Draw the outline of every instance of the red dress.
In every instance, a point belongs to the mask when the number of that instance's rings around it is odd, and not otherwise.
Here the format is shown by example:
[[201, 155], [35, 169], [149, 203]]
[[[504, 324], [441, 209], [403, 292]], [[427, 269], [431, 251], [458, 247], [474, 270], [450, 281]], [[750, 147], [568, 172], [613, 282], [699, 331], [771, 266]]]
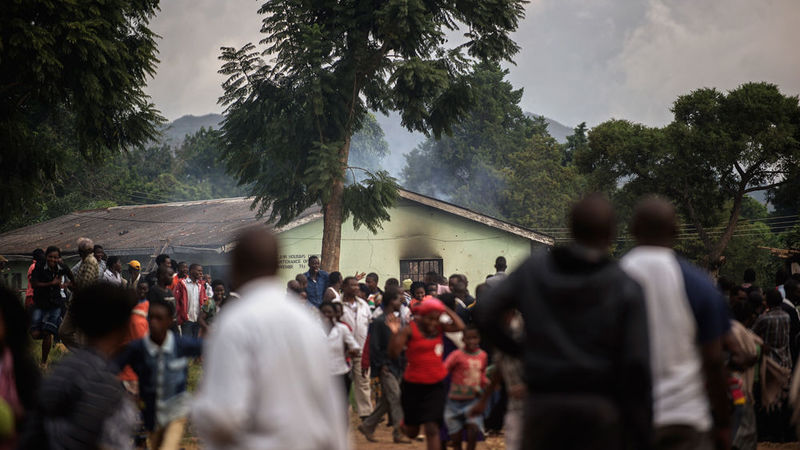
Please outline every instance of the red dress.
[[407, 344], [406, 357], [408, 363], [404, 375], [404, 380], [412, 383], [425, 384], [432, 384], [437, 383], [445, 379], [447, 375], [447, 371], [442, 360], [443, 348], [444, 350], [441, 331], [436, 337], [430, 338], [423, 335], [419, 329], [415, 321], [410, 322], [411, 332], [411, 337]]

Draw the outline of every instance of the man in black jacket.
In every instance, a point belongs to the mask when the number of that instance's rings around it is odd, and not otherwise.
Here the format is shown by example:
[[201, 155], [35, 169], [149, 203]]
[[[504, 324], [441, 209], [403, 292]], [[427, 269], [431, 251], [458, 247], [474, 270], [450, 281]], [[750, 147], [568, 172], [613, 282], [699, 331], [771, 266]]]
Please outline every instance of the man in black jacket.
[[[474, 317], [485, 336], [504, 352], [522, 357], [529, 396], [525, 410], [523, 449], [646, 449], [652, 446], [652, 415], [649, 348], [646, 314], [642, 289], [610, 259], [608, 252], [615, 235], [615, 218], [610, 202], [600, 195], [592, 195], [575, 204], [569, 217], [573, 244], [532, 255], [523, 265], [490, 291], [485, 301], [478, 305]], [[524, 342], [515, 341], [504, 324], [504, 315], [515, 308], [521, 312], [525, 326]]]

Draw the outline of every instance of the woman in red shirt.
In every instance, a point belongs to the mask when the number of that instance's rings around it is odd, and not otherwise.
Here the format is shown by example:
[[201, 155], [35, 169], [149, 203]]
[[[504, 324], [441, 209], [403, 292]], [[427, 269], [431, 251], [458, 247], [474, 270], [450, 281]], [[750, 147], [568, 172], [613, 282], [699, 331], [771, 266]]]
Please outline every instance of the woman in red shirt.
[[[418, 435], [420, 426], [423, 426], [428, 450], [439, 450], [441, 446], [439, 427], [443, 420], [446, 394], [443, 381], [447, 375], [447, 371], [442, 360], [443, 345], [441, 333], [463, 331], [464, 324], [457, 314], [433, 297], [426, 297], [414, 310], [414, 320], [406, 327], [402, 329], [400, 319], [393, 316], [386, 318], [386, 324], [393, 333], [388, 349], [389, 358], [397, 358], [405, 346], [407, 363], [401, 388], [401, 400], [404, 417], [404, 424], [401, 428], [408, 437], [413, 438]], [[444, 313], [450, 317], [450, 322], [445, 324], [440, 321], [440, 316]]]

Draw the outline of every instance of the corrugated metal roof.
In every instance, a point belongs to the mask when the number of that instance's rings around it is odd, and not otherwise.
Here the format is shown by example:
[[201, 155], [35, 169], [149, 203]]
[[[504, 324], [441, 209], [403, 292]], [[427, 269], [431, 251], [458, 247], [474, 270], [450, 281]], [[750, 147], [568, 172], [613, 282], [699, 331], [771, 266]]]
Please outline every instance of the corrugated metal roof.
[[[84, 236], [102, 244], [107, 251], [116, 252], [142, 249], [149, 253], [168, 239], [171, 247], [183, 247], [212, 250], [220, 248], [231, 241], [238, 231], [257, 222], [254, 211], [250, 209], [252, 200], [247, 198], [231, 198], [225, 199], [114, 207], [92, 210], [77, 211], [48, 221], [28, 226], [0, 234], [0, 254], [29, 254], [34, 248], [45, 248], [50, 245], [57, 245], [66, 253], [74, 253], [77, 239]], [[297, 219], [318, 213], [319, 208], [310, 208]]]
[[[107, 252], [132, 254], [141, 253], [150, 254], [163, 245], [168, 239], [170, 247], [204, 251], [227, 252], [238, 231], [257, 222], [254, 211], [250, 209], [252, 198], [235, 198], [143, 205], [111, 207], [102, 209], [78, 211], [47, 221], [0, 234], [0, 255], [28, 255], [36, 248], [45, 248], [50, 245], [59, 246], [65, 254], [76, 253], [76, 239], [86, 236], [103, 245]], [[429, 197], [400, 189], [400, 198], [431, 207], [548, 245], [553, 245], [553, 238], [535, 231], [487, 216]], [[287, 230], [322, 217], [320, 206], [308, 209], [286, 226], [276, 229], [270, 224], [266, 226], [278, 232]]]

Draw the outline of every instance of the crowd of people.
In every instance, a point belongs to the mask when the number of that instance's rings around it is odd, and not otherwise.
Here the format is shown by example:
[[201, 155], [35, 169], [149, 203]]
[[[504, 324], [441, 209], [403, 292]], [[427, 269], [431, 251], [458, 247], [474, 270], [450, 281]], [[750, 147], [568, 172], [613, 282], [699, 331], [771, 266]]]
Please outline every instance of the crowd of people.
[[[381, 287], [378, 273], [326, 273], [316, 255], [308, 259], [308, 271], [285, 283], [277, 280], [278, 244], [274, 236], [259, 226], [242, 232], [231, 255], [230, 283], [210, 279], [199, 264], [176, 263], [167, 255], [157, 255], [154, 269], [143, 275], [139, 261], [128, 261], [128, 276], [122, 276], [122, 261], [84, 237], [76, 243], [82, 261], [68, 269], [57, 247], [34, 251], [25, 303], [4, 288], [0, 306], [0, 448], [179, 448], [188, 419], [206, 448], [347, 448], [351, 413], [357, 429], [368, 441], [378, 441], [377, 427], [385, 421], [392, 430], [392, 442], [399, 445], [423, 438], [428, 449], [474, 447], [491, 431], [502, 430], [508, 449], [755, 449], [757, 441], [796, 441], [793, 419], [800, 381], [794, 367], [800, 353], [800, 278], [780, 271], [773, 286], [758, 288], [754, 271], [747, 270], [742, 283], [721, 279], [715, 284], [707, 274], [678, 256], [672, 248], [679, 227], [671, 204], [654, 196], [638, 202], [630, 227], [637, 245], [617, 261], [610, 255], [617, 221], [611, 204], [602, 196], [592, 194], [574, 205], [568, 218], [573, 242], [534, 254], [510, 274], [504, 256], [496, 257], [493, 272], [470, 293], [467, 277], [429, 272], [420, 280], [388, 278]], [[69, 354], [47, 371], [43, 381], [27, 347], [28, 336], [42, 342], [41, 369], [55, 340], [64, 345]], [[188, 393], [188, 370], [191, 360], [202, 362], [202, 379], [194, 395]]]

